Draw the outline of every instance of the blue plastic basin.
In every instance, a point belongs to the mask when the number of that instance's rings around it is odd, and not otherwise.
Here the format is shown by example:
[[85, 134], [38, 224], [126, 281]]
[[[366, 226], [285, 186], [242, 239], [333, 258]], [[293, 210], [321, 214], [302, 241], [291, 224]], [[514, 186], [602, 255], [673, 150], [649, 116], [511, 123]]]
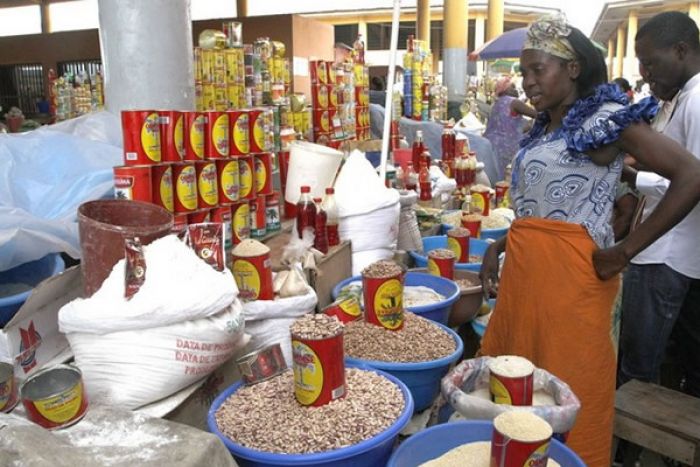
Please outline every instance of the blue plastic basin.
[[[491, 239], [496, 240], [506, 235], [510, 227], [503, 227], [505, 228], [487, 229], [481, 229], [479, 238], [483, 240]], [[449, 224], [443, 223], [442, 226], [442, 230], [441, 234], [446, 234], [450, 230], [455, 227]]]
[[[18, 283], [25, 284], [33, 289], [37, 285], [44, 280], [54, 275], [61, 273], [65, 268], [64, 262], [59, 253], [52, 253], [38, 260], [26, 263], [9, 270], [0, 272], [0, 284]], [[4, 327], [12, 318], [21, 307], [31, 293], [31, 289], [9, 296], [0, 297], [0, 328]]]
[[[207, 422], [210, 431], [219, 437], [242, 467], [290, 466], [341, 467], [348, 466], [384, 467], [390, 456], [399, 433], [408, 423], [413, 413], [413, 399], [407, 387], [397, 378], [387, 373], [363, 366], [359, 366], [363, 369], [374, 371], [398, 385], [403, 395], [405, 403], [404, 409], [394, 424], [384, 431], [373, 437], [351, 446], [320, 453], [306, 454], [288, 454], [270, 453], [244, 447], [230, 439], [218, 430], [215, 418], [215, 413], [227, 398], [234, 393], [243, 385], [240, 381], [227, 389], [215, 399], [208, 413]], [[346, 429], [342, 425], [337, 429]], [[352, 364], [345, 367], [353, 367]]]
[[[411, 436], [402, 442], [389, 460], [387, 467], [414, 467], [440, 456], [452, 449], [467, 443], [481, 441], [490, 441], [493, 429], [493, 423], [489, 421], [462, 421], [438, 425], [430, 427]], [[573, 451], [555, 439], [550, 442], [550, 458], [556, 461], [563, 467], [585, 467], [586, 465]]]
[[363, 365], [378, 369], [390, 374], [401, 380], [409, 389], [413, 397], [416, 413], [428, 408], [436, 398], [440, 390], [440, 381], [447, 373], [451, 364], [461, 358], [463, 351], [463, 344], [460, 336], [445, 325], [435, 323], [452, 336], [456, 344], [456, 350], [450, 355], [434, 361], [411, 363], [397, 363], [358, 359], [346, 356], [345, 361], [349, 364]]
[[[432, 250], [440, 248], [447, 248], [447, 235], [435, 236], [425, 237], [422, 239], [423, 249], [426, 254], [421, 254], [415, 251], [409, 251], [410, 256], [414, 259], [417, 267], [427, 267], [427, 253]], [[473, 239], [470, 238], [469, 242], [470, 255], [478, 255], [483, 256], [489, 245], [485, 240]], [[480, 271], [481, 263], [456, 263], [455, 266], [456, 269], [468, 270], [477, 272]]]
[[[427, 305], [408, 307], [406, 309], [425, 318], [442, 324], [446, 324], [453, 304], [459, 299], [460, 293], [459, 286], [453, 281], [437, 276], [425, 273], [411, 272], [407, 272], [405, 276], [404, 286], [424, 286], [430, 288], [446, 298], [442, 301]], [[349, 283], [362, 280], [361, 276], [357, 275], [344, 280], [338, 283], [332, 290], [332, 296], [335, 300], [340, 293], [340, 290]]]
[[[481, 337], [483, 337], [487, 326], [480, 323], [475, 319], [470, 322], [472, 329]], [[488, 302], [491, 311], [493, 311], [496, 303], [496, 299], [489, 299]]]

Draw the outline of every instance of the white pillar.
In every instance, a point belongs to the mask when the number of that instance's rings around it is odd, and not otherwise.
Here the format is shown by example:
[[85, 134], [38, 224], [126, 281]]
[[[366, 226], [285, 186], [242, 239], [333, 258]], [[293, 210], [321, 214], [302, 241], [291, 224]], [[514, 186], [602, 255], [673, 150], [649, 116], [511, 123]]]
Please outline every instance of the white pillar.
[[[474, 48], [475, 50], [484, 44], [486, 35], [486, 18], [482, 15], [477, 15], [475, 19], [475, 44]], [[484, 73], [484, 61], [477, 61], [477, 77], [481, 77]]]
[[448, 102], [455, 104], [460, 103], [464, 100], [466, 93], [467, 57], [468, 5], [468, 0], [444, 0], [443, 33], [444, 37], [443, 62], [443, 83], [448, 89]]
[[98, 0], [99, 12], [99, 30], [105, 89], [105, 105], [107, 110], [116, 113], [126, 109], [163, 109], [194, 110], [193, 55], [192, 30], [189, 0]]

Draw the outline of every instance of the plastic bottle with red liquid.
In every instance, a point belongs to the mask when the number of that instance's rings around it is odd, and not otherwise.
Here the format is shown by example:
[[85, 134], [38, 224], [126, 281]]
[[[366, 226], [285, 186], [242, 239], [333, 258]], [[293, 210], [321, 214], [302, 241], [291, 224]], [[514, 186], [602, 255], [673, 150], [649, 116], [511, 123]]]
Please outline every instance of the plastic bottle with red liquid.
[[417, 191], [418, 185], [418, 174], [415, 172], [414, 167], [412, 162], [408, 162], [407, 167], [405, 178], [405, 189], [410, 190]]
[[472, 185], [475, 183], [477, 167], [477, 160], [475, 151], [470, 151], [467, 160], [465, 178], [466, 185]]
[[322, 198], [314, 198], [314, 203], [316, 204], [317, 210], [315, 218], [315, 229], [314, 248], [325, 254], [328, 253], [329, 245], [327, 233], [327, 215], [322, 206]]
[[296, 206], [296, 224], [297, 234], [301, 240], [303, 237], [303, 230], [306, 228], [310, 228], [315, 231], [316, 219], [316, 207], [310, 193], [310, 186], [301, 186], [300, 190], [301, 194]]
[[430, 177], [428, 166], [425, 160], [422, 160], [421, 164], [421, 168], [419, 174], [419, 183], [420, 187], [419, 204], [422, 206], [432, 206], [432, 197]]
[[334, 188], [330, 187], [325, 189], [325, 195], [321, 207], [326, 215], [326, 233], [329, 247], [338, 246], [340, 243], [338, 228], [339, 220], [339, 211], [335, 199], [334, 192]]
[[417, 130], [415, 139], [412, 146], [412, 160], [414, 168], [420, 168], [421, 157], [425, 151], [425, 147], [423, 139], [423, 134], [421, 130]]
[[467, 162], [464, 156], [460, 155], [454, 162], [454, 172], [455, 172], [454, 176], [457, 186], [460, 190], [465, 187], [466, 183], [466, 170]]

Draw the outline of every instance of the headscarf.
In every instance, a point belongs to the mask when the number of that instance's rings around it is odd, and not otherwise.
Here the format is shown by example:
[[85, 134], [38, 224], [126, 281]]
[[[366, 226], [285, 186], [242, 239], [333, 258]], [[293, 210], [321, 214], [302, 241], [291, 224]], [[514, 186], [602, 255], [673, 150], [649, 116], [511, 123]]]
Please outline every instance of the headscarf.
[[510, 76], [503, 76], [497, 80], [494, 91], [497, 97], [498, 96], [499, 96], [506, 92], [510, 86], [512, 81]]
[[526, 39], [522, 50], [530, 49], [539, 50], [566, 60], [575, 60], [576, 54], [568, 39], [571, 29], [567, 23], [565, 17], [561, 14], [555, 15], [548, 15], [541, 18], [532, 23], [528, 29]]

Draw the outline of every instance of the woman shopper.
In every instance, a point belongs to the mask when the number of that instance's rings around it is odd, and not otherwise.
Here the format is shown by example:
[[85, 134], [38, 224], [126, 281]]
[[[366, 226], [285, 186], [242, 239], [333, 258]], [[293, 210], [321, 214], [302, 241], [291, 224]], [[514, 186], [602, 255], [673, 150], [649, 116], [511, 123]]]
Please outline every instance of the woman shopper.
[[[606, 68], [601, 54], [583, 34], [559, 17], [548, 17], [531, 24], [520, 60], [524, 90], [539, 114], [514, 160], [511, 196], [517, 218], [506, 237], [491, 245], [485, 253], [481, 274], [485, 292], [499, 293], [496, 308], [482, 343], [482, 355], [517, 354], [525, 357], [569, 383], [583, 405], [567, 443], [592, 467], [610, 465], [616, 365], [616, 357], [611, 334], [614, 305], [620, 285], [619, 273], [630, 259], [682, 219], [700, 199], [700, 163], [675, 142], [656, 133], [645, 122], [653, 115], [654, 103], [626, 107], [627, 99], [614, 85], [606, 84]], [[635, 154], [641, 163], [672, 181], [656, 211], [621, 243], [614, 244], [611, 216], [624, 153]], [[506, 255], [499, 288], [498, 255], [505, 251]]]

